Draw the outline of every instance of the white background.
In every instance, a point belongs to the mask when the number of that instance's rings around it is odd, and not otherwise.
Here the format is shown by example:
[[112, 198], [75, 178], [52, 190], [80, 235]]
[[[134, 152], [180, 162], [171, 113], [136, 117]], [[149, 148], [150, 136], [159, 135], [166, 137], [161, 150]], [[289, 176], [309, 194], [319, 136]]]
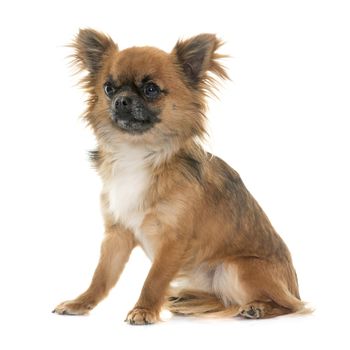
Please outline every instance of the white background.
[[[0, 6], [1, 65], [0, 144], [1, 155], [0, 208], [1, 329], [0, 344], [1, 349], [136, 349], [215, 348], [278, 349], [347, 347], [349, 280], [349, 190], [350, 44], [350, 13], [347, 1], [167, 1], [86, 1], [3, 1]], [[75, 297], [87, 287], [97, 261], [103, 231], [98, 202], [100, 182], [87, 160], [87, 151], [95, 146], [94, 138], [79, 118], [84, 109], [84, 96], [76, 85], [66, 58], [71, 52], [64, 46], [72, 40], [79, 27], [90, 27], [109, 33], [123, 48], [133, 45], [152, 45], [170, 51], [178, 38], [205, 32], [216, 33], [227, 42], [221, 51], [232, 56], [225, 62], [232, 80], [222, 85], [218, 100], [210, 100], [210, 141], [207, 148], [223, 158], [238, 171], [292, 251], [300, 282], [301, 296], [316, 308], [314, 315], [257, 321], [233, 320], [201, 320], [175, 317], [168, 321], [153, 326], [131, 327], [122, 321], [136, 300], [150, 264], [140, 249], [135, 251], [117, 287], [88, 317], [61, 317], [50, 313], [57, 303]]]

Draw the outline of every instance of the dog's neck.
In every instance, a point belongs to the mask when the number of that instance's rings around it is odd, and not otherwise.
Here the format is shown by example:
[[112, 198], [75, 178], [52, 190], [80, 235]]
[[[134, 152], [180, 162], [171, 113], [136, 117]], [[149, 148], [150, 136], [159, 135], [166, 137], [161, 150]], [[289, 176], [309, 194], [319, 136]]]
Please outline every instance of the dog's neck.
[[160, 169], [164, 165], [171, 162], [177, 154], [184, 153], [192, 153], [202, 149], [195, 140], [190, 140], [182, 144], [179, 142], [174, 142], [164, 143], [161, 145], [146, 145], [138, 143], [122, 143], [114, 144], [113, 147], [104, 145], [98, 148], [102, 151], [103, 160], [112, 164], [118, 164], [118, 168], [128, 167], [132, 164], [152, 170]]

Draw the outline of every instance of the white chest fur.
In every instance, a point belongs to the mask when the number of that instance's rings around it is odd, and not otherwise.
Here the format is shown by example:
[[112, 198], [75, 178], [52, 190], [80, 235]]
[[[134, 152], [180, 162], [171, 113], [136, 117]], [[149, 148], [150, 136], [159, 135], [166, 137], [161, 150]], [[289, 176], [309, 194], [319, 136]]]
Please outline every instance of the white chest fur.
[[151, 175], [148, 164], [147, 158], [148, 152], [144, 149], [138, 147], [127, 145], [121, 145], [119, 149], [113, 154], [113, 160], [111, 170], [109, 175], [105, 181], [103, 191], [107, 195], [108, 201], [108, 210], [117, 221], [133, 231], [136, 237], [141, 243], [142, 239], [142, 233], [140, 229], [144, 216], [144, 200], [148, 189], [150, 185]]

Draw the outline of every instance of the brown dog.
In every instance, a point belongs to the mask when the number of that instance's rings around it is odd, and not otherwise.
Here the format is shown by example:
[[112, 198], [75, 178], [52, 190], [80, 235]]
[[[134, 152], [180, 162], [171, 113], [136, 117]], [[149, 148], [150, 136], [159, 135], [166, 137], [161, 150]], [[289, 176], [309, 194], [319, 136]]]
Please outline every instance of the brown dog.
[[206, 96], [215, 85], [215, 77], [228, 78], [224, 68], [218, 61], [222, 56], [216, 52], [222, 43], [212, 34], [202, 34], [178, 43], [170, 54], [153, 47], [133, 47], [121, 51], [109, 37], [93, 30], [88, 29], [80, 31], [73, 44], [75, 62], [81, 70], [88, 71], [81, 83], [89, 95], [85, 118], [94, 130], [98, 143], [98, 149], [92, 153], [92, 159], [104, 184], [101, 197], [105, 228], [105, 236], [101, 250], [101, 257], [90, 286], [84, 293], [74, 300], [61, 303], [54, 311], [59, 314], [85, 314], [96, 306], [116, 283], [134, 247], [140, 244], [153, 263], [137, 303], [127, 316], [127, 321], [132, 324], [156, 323], [163, 305], [175, 313], [199, 315], [232, 316], [239, 315], [249, 318], [261, 318], [305, 311], [304, 303], [300, 301], [297, 278], [288, 249], [258, 204], [245, 187], [238, 174], [219, 158], [205, 152], [199, 142], [205, 133]]

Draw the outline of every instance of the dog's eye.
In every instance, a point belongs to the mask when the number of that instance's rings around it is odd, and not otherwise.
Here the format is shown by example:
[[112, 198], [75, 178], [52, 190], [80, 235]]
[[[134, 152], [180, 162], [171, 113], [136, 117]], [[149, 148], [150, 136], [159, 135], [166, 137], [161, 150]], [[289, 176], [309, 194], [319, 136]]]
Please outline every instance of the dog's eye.
[[156, 84], [153, 83], [149, 83], [145, 85], [143, 89], [144, 94], [147, 98], [152, 99], [157, 98], [160, 93], [161, 90], [160, 89]]
[[106, 82], [104, 85], [104, 91], [106, 95], [110, 98], [114, 95], [115, 91], [115, 87], [113, 86], [111, 82]]

